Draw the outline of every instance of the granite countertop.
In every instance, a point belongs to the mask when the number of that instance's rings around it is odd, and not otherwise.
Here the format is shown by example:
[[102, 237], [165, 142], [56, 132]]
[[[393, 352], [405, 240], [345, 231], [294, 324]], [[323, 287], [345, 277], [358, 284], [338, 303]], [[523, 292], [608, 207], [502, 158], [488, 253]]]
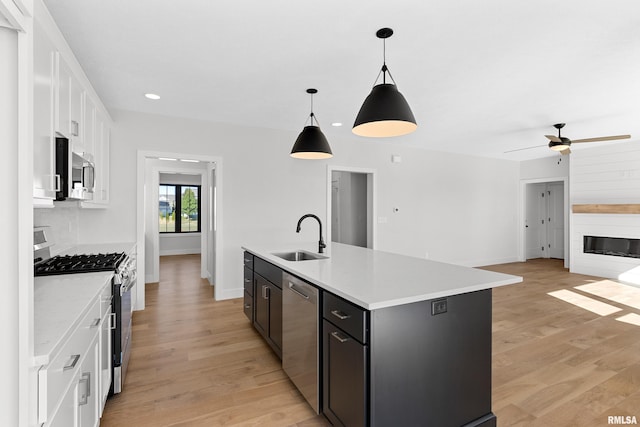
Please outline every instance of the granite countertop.
[[268, 249], [251, 246], [242, 246], [245, 250], [261, 258], [365, 309], [372, 310], [449, 296], [522, 282], [522, 277], [402, 255], [331, 242], [327, 247], [327, 259], [301, 261], [287, 261], [272, 254], [300, 249], [317, 252], [317, 246], [301, 245], [294, 247], [273, 247]]

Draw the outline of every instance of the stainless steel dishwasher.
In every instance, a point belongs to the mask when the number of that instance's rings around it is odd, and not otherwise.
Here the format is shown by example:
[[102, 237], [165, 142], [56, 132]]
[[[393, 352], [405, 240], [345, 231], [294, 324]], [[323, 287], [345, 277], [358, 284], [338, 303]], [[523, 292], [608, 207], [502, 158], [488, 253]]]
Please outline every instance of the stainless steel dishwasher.
[[318, 289], [302, 280], [285, 272], [283, 276], [283, 321], [282, 356], [283, 369], [314, 410], [319, 414], [319, 356], [318, 352], [319, 326]]

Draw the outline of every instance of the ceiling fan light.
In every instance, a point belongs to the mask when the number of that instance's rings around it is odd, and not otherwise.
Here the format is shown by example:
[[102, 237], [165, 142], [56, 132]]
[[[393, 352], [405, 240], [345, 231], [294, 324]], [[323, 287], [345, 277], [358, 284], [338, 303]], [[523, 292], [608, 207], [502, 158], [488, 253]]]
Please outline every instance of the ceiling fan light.
[[569, 148], [571, 144], [569, 143], [571, 142], [566, 141], [566, 138], [560, 138], [564, 141], [550, 141], [548, 145], [550, 149], [551, 149], [555, 151], [563, 151]]
[[304, 128], [296, 140], [291, 151], [290, 156], [294, 158], [315, 160], [320, 159], [327, 159], [333, 157], [332, 151], [326, 138], [318, 126], [305, 126]]
[[406, 135], [416, 130], [417, 126], [415, 118], [404, 96], [399, 92], [394, 84], [383, 83], [375, 86], [365, 100], [356, 118], [352, 131], [356, 135], [368, 137], [388, 137]]

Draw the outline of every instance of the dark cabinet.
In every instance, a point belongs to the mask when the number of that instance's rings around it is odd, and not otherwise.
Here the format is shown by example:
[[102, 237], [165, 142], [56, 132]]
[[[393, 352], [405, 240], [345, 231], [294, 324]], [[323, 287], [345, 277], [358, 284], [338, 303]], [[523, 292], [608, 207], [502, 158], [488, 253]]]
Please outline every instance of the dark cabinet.
[[281, 359], [282, 355], [282, 270], [266, 262], [259, 258], [255, 258], [254, 263], [254, 293], [253, 297], [254, 307], [254, 318], [253, 322], [254, 326]]
[[248, 252], [244, 252], [244, 271], [243, 280], [244, 292], [243, 311], [251, 323], [254, 319], [254, 297], [253, 260], [254, 256]]
[[367, 374], [369, 318], [369, 312], [325, 291], [323, 305], [323, 412], [333, 425], [342, 426], [364, 426], [368, 424], [367, 392], [368, 388]]
[[359, 342], [353, 337], [326, 320], [323, 320], [323, 411], [325, 415], [334, 426], [367, 426], [367, 401], [366, 397], [367, 387], [367, 346]]

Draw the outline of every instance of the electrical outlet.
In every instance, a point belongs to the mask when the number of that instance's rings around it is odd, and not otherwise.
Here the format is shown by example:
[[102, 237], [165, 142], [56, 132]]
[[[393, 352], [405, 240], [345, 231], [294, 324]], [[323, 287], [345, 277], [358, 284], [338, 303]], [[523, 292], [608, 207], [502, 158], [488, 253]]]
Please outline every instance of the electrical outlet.
[[441, 300], [436, 300], [431, 302], [432, 308], [432, 315], [436, 315], [446, 313], [447, 311], [447, 299], [439, 299]]

